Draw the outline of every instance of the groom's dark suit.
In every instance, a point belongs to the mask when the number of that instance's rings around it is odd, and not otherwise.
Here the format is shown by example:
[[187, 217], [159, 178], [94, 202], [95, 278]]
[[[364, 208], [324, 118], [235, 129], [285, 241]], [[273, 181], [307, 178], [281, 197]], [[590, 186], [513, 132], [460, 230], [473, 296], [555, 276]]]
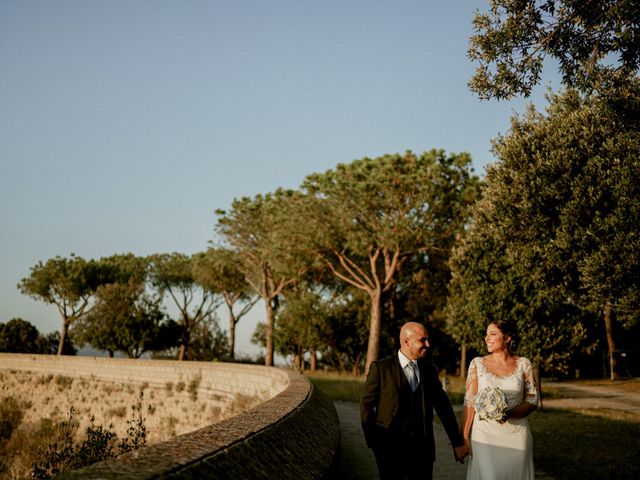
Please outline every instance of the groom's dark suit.
[[372, 363], [367, 376], [360, 405], [361, 419], [367, 445], [373, 449], [382, 478], [430, 478], [435, 456], [435, 444], [432, 424], [434, 408], [440, 418], [453, 447], [463, 446], [463, 440], [459, 432], [456, 418], [449, 400], [440, 383], [435, 367], [429, 360], [421, 359], [417, 361], [420, 377], [420, 384], [414, 393], [412, 392], [397, 355]]

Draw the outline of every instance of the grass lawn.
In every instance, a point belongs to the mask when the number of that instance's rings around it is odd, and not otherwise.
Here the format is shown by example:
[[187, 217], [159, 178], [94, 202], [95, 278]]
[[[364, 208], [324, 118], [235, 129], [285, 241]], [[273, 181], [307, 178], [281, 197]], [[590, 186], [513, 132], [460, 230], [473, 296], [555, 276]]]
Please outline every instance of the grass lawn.
[[[543, 411], [538, 411], [529, 417], [534, 439], [534, 458], [536, 470], [556, 479], [599, 479], [633, 479], [640, 478], [640, 415], [604, 409], [588, 409], [564, 410], [547, 408]], [[334, 400], [359, 402], [364, 378], [323, 372], [310, 372], [306, 375], [314, 385]], [[464, 381], [458, 377], [449, 377], [449, 395], [453, 404], [461, 404], [464, 390]], [[624, 384], [626, 389], [635, 389], [640, 387], [640, 381], [636, 380], [616, 382], [616, 387]], [[585, 384], [597, 384], [597, 381], [586, 381]]]
[[305, 372], [305, 376], [307, 376], [312, 384], [328, 396], [331, 400], [338, 401], [344, 401], [359, 402], [362, 390], [364, 380], [363, 376], [358, 377], [347, 374], [342, 374], [331, 372], [315, 371], [317, 372]]
[[623, 412], [608, 410], [566, 410], [546, 409], [531, 415], [530, 420], [534, 441], [534, 460], [536, 469], [558, 479], [640, 479], [640, 416]]

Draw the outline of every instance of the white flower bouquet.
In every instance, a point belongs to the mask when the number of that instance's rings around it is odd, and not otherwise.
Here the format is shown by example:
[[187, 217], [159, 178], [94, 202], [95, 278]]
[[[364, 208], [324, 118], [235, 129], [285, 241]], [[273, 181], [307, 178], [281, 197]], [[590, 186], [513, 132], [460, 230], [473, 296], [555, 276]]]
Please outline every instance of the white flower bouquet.
[[475, 400], [474, 406], [479, 419], [482, 420], [489, 420], [500, 421], [504, 419], [507, 408], [507, 401], [505, 393], [499, 387], [488, 387], [477, 393]]

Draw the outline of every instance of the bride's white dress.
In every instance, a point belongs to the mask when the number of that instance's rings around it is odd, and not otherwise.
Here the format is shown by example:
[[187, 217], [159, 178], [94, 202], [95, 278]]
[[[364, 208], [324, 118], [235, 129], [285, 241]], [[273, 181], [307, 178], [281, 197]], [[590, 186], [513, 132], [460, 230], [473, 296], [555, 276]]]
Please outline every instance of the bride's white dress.
[[[475, 415], [471, 433], [472, 455], [467, 472], [467, 480], [534, 480], [533, 450], [533, 442], [527, 418], [510, 419], [503, 423], [491, 420], [481, 420]], [[482, 357], [476, 357], [471, 362], [468, 373], [465, 398], [465, 406], [473, 407], [476, 394], [488, 387], [498, 387], [505, 393], [509, 410], [524, 401], [537, 404], [537, 391], [534, 381], [531, 362], [523, 357], [518, 357], [515, 372], [505, 376], [499, 376], [487, 371]]]

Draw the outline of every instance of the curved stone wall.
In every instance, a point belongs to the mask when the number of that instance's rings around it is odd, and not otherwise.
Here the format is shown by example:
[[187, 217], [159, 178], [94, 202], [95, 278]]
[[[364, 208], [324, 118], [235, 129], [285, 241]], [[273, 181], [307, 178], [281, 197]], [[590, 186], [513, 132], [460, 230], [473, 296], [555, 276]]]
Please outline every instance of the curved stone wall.
[[294, 372], [260, 366], [220, 363], [114, 359], [86, 357], [59, 357], [39, 355], [0, 354], [0, 369], [23, 370], [77, 376], [85, 376], [102, 380], [163, 385], [166, 381], [187, 380], [200, 375], [200, 393], [211, 397], [213, 401], [240, 393], [247, 395], [268, 393], [271, 398], [258, 406], [239, 415], [171, 439], [65, 475], [61, 478], [128, 478], [132, 479], [175, 478], [293, 479], [330, 478], [339, 442], [339, 425], [336, 412], [331, 401], [314, 388], [304, 376]]

